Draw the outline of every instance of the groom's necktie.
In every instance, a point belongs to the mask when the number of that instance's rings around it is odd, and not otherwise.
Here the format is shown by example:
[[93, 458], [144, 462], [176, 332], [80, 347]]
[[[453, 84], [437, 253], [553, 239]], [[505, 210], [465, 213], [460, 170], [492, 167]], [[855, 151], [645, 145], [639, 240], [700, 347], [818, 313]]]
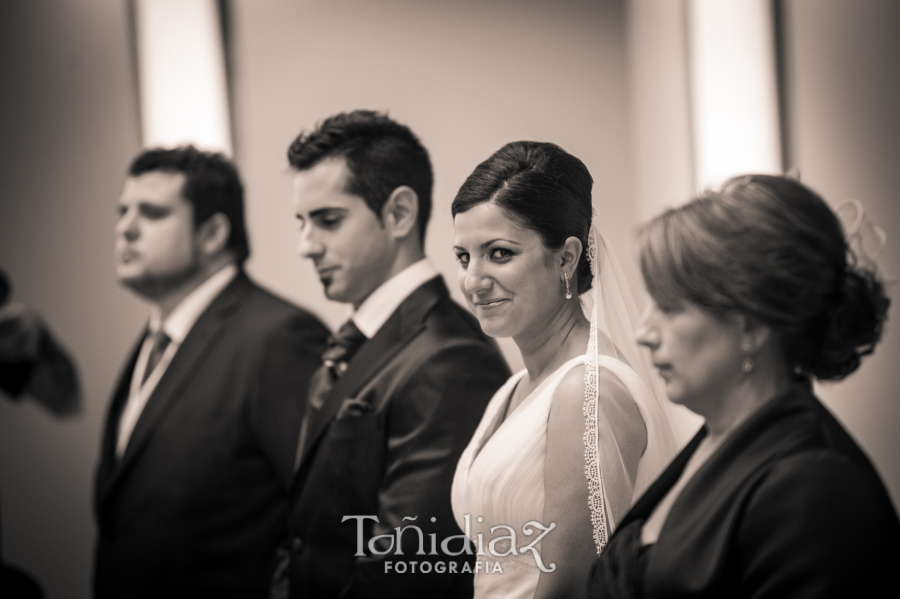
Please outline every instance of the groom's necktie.
[[310, 385], [307, 410], [301, 425], [295, 459], [295, 470], [299, 465], [308, 432], [308, 425], [312, 410], [318, 410], [323, 406], [325, 399], [338, 379], [345, 371], [349, 362], [367, 338], [356, 326], [352, 320], [348, 320], [334, 335], [329, 336], [326, 350], [322, 356], [323, 363], [313, 374]]
[[367, 338], [356, 326], [352, 320], [348, 320], [334, 335], [329, 336], [326, 350], [322, 356], [323, 363], [313, 376], [310, 391], [310, 404], [317, 409], [322, 406], [326, 397], [337, 380], [345, 371], [349, 362]]

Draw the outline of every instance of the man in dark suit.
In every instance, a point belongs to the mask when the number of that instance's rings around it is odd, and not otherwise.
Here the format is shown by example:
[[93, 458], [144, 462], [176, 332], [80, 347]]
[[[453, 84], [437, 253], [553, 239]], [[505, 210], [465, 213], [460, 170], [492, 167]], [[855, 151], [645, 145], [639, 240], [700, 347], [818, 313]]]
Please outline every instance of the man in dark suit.
[[120, 282], [151, 303], [150, 322], [127, 362], [113, 396], [106, 423], [95, 490], [95, 509], [99, 527], [94, 578], [95, 595], [100, 598], [216, 597], [265, 598], [274, 566], [272, 556], [284, 534], [295, 447], [311, 375], [318, 366], [328, 331], [316, 318], [260, 288], [245, 275], [242, 265], [249, 252], [243, 212], [243, 189], [236, 169], [225, 157], [188, 148], [147, 151], [134, 159], [119, 202], [116, 229], [116, 272]]
[[313, 261], [328, 298], [352, 305], [353, 316], [339, 331], [311, 388], [298, 448], [298, 465], [291, 491], [290, 538], [282, 549], [280, 571], [273, 585], [273, 596], [308, 597], [464, 597], [472, 595], [471, 559], [450, 507], [450, 489], [458, 458], [468, 443], [491, 396], [510, 375], [506, 363], [471, 315], [451, 300], [443, 280], [424, 256], [423, 239], [431, 207], [432, 172], [427, 152], [408, 128], [374, 112], [356, 111], [327, 118], [315, 131], [298, 136], [287, 153], [294, 173], [293, 197], [300, 228], [300, 253]]

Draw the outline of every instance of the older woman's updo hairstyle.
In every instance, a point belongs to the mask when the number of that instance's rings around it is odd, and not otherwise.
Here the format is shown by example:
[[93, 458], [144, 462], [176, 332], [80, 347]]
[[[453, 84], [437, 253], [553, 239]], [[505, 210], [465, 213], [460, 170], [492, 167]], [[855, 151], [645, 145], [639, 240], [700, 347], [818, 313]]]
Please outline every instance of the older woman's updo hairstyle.
[[593, 180], [584, 163], [555, 144], [529, 141], [519, 141], [507, 144], [476, 167], [458, 191], [451, 208], [453, 217], [482, 203], [493, 201], [515, 222], [538, 233], [546, 247], [554, 250], [560, 248], [568, 237], [575, 237], [582, 242], [583, 248], [576, 271], [577, 289], [580, 294], [588, 291], [592, 284], [592, 275], [587, 252], [592, 213], [591, 192]]
[[825, 380], [840, 380], [858, 368], [861, 356], [872, 352], [881, 335], [890, 301], [885, 295], [882, 283], [875, 272], [859, 266], [836, 216], [820, 196], [797, 181], [779, 176], [749, 175], [729, 179], [720, 190], [703, 193], [688, 204], [663, 213], [645, 226], [641, 234], [641, 269], [649, 292], [660, 307], [675, 306], [685, 299], [718, 314], [741, 313], [765, 323], [780, 333], [783, 353], [795, 372]]

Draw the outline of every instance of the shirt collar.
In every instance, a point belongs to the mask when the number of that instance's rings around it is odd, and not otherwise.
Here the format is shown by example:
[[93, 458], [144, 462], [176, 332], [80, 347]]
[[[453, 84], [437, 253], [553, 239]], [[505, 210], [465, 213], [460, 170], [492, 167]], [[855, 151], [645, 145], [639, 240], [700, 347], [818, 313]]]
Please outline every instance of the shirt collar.
[[376, 289], [359, 307], [351, 316], [354, 323], [367, 338], [372, 338], [404, 300], [421, 285], [439, 274], [427, 258], [423, 259], [409, 266], [389, 279]]
[[149, 327], [151, 331], [163, 330], [174, 344], [180, 345], [184, 340], [197, 320], [202, 314], [237, 275], [239, 271], [235, 263], [229, 263], [209, 277], [180, 302], [160, 326], [160, 313], [158, 307], [154, 307], [151, 311]]

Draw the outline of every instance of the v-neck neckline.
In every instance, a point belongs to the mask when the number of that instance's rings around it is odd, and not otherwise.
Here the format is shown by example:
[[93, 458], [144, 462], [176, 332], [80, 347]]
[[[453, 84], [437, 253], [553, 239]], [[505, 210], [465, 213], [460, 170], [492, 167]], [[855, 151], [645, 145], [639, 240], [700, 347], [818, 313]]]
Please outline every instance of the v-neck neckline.
[[472, 464], [490, 442], [506, 425], [514, 420], [518, 414], [522, 414], [528, 406], [532, 404], [534, 400], [550, 383], [556, 379], [560, 372], [567, 372], [571, 369], [569, 365], [573, 362], [584, 359], [583, 355], [568, 360], [557, 369], [526, 396], [510, 413], [508, 409], [516, 390], [521, 382], [527, 375], [527, 370], [523, 370], [514, 375], [514, 381], [501, 407], [496, 408], [489, 427], [490, 431], [485, 433], [480, 442], [479, 446], [472, 457]]

